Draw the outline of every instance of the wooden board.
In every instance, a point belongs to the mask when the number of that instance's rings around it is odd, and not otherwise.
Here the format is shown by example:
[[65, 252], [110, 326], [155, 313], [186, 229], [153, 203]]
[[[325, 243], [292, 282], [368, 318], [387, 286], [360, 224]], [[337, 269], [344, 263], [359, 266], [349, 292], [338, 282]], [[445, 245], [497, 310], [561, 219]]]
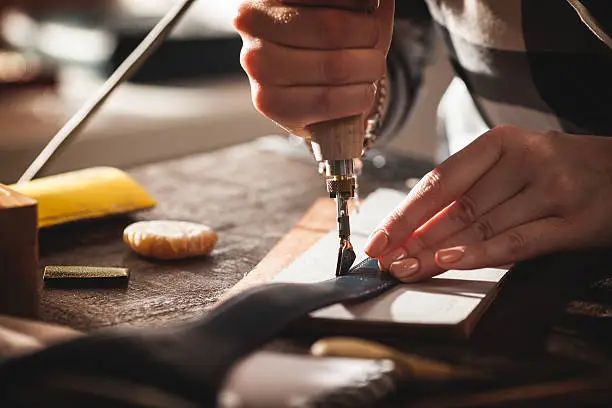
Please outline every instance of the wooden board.
[[[364, 329], [371, 330], [367, 325], [394, 325], [393, 330], [428, 331], [459, 337], [467, 337], [494, 298], [503, 279], [508, 274], [506, 269], [487, 268], [469, 271], [449, 271], [425, 282], [401, 286], [373, 300], [356, 305], [335, 305], [315, 312], [311, 315], [315, 320], [362, 325]], [[318, 201], [291, 232], [287, 234], [261, 263], [226, 296], [229, 297], [246, 288], [267, 282], [314, 282], [332, 278], [334, 273], [337, 245], [336, 231], [329, 231], [334, 224], [335, 210], [332, 200]], [[358, 255], [357, 263], [367, 257], [361, 250], [369, 234], [379, 221], [391, 211], [406, 195], [393, 190], [381, 189], [371, 194], [364, 202], [358, 214], [352, 215], [352, 240]]]
[[292, 263], [298, 257], [326, 235], [335, 226], [336, 208], [334, 202], [328, 198], [320, 198], [312, 205], [302, 218], [278, 243], [255, 268], [234, 286], [226, 292], [220, 300], [221, 302], [249, 288], [269, 282], [281, 271]]

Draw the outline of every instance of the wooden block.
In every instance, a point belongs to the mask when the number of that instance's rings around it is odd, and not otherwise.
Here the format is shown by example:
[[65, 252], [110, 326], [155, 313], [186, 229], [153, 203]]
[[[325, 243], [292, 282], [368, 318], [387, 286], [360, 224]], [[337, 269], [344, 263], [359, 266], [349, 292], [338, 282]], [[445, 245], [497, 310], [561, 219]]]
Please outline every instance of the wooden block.
[[37, 202], [0, 184], [0, 314], [4, 314], [22, 317], [34, 317], [38, 316], [39, 292], [41, 280], [38, 269], [38, 245]]
[[[469, 271], [450, 271], [424, 282], [402, 285], [375, 299], [356, 305], [336, 305], [314, 312], [311, 316], [315, 321], [337, 325], [345, 325], [371, 332], [377, 328], [405, 333], [462, 338], [468, 337], [481, 317], [495, 297], [501, 283], [508, 273], [506, 269], [488, 268]], [[332, 278], [335, 270], [337, 239], [335, 231], [322, 233], [323, 227], [329, 221], [327, 231], [335, 227], [334, 201], [327, 199], [316, 203], [301, 221], [269, 254], [255, 269], [255, 275], [248, 274], [226, 297], [232, 296], [245, 288], [272, 281], [281, 282], [315, 282]], [[404, 193], [382, 188], [370, 195], [364, 202], [358, 214], [352, 215], [352, 240], [358, 256], [357, 263], [367, 256], [361, 251], [371, 230], [405, 197]], [[311, 235], [301, 243], [296, 242], [304, 236], [305, 231], [312, 231]], [[309, 225], [316, 225], [316, 229], [309, 229]], [[317, 212], [327, 220], [317, 217]]]

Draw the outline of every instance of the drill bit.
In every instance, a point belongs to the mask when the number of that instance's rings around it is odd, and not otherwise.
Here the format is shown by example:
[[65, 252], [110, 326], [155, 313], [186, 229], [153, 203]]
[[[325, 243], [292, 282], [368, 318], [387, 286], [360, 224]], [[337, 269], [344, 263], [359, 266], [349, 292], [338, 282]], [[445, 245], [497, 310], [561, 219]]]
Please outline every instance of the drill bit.
[[338, 255], [336, 270], [336, 277], [344, 275], [348, 273], [356, 258], [356, 255], [350, 242], [346, 240], [341, 240]]
[[353, 170], [352, 160], [343, 160], [339, 161], [325, 161], [328, 192], [332, 198], [335, 198], [337, 206], [337, 227], [339, 239], [339, 248], [336, 269], [336, 276], [340, 276], [348, 272], [356, 258], [353, 248], [350, 242], [350, 222], [348, 206], [349, 200], [354, 197], [355, 187], [355, 180]]
[[338, 233], [340, 242], [336, 270], [336, 276], [340, 276], [346, 273], [354, 261], [350, 259], [351, 253], [355, 254], [352, 250], [352, 246], [350, 242], [350, 220], [348, 212], [348, 200], [338, 194], [336, 198], [337, 206], [337, 213]]

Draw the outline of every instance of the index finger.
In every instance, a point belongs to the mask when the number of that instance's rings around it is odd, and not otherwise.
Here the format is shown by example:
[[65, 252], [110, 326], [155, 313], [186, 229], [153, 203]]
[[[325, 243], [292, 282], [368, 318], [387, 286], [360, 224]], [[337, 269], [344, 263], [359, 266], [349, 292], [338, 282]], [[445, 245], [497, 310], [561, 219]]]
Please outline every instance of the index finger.
[[399, 246], [418, 228], [466, 192], [490, 169], [499, 161], [503, 150], [502, 138], [504, 130], [494, 129], [481, 136], [469, 145], [448, 159], [424, 177], [411, 191], [401, 204], [377, 226], [365, 247], [365, 251], [371, 258], [377, 258], [387, 254]]

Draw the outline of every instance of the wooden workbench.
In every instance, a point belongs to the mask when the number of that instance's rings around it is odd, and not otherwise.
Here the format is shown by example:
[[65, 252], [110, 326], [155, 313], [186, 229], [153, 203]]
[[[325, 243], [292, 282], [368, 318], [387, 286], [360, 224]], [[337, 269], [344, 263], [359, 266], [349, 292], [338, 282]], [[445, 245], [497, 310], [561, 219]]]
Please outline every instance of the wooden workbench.
[[[318, 198], [325, 196], [323, 184], [311, 160], [263, 149], [258, 141], [223, 150], [135, 168], [129, 172], [155, 196], [159, 204], [153, 211], [136, 216], [83, 223], [42, 231], [40, 238], [41, 265], [75, 265], [125, 266], [131, 269], [132, 276], [128, 289], [45, 289], [42, 294], [42, 319], [87, 331], [112, 326], [158, 327], [175, 324], [199, 317], [248, 273], [291, 228]], [[611, 276], [612, 262], [605, 257], [606, 250], [552, 256], [526, 263], [516, 268], [494, 304], [466, 343], [439, 344], [412, 339], [387, 339], [392, 343], [426, 354], [456, 355], [459, 360], [473, 358], [465, 350], [477, 351], [480, 356], [490, 354], [494, 363], [496, 356], [530, 358], [553, 352], [562, 356], [612, 367], [612, 279], [606, 281], [606, 275]], [[121, 239], [122, 228], [136, 219], [155, 219], [159, 218], [187, 220], [206, 223], [218, 231], [221, 238], [213, 256], [180, 262], [154, 262], [140, 258], [129, 251]], [[402, 188], [406, 178], [423, 175], [427, 168], [423, 163], [406, 163], [400, 171], [379, 171], [380, 177], [361, 180], [366, 193], [380, 186]]]
[[[78, 290], [44, 289], [42, 295], [42, 319], [87, 331], [115, 325], [146, 326], [162, 326], [198, 317], [255, 266], [316, 200], [326, 195], [324, 184], [314, 162], [301, 147], [294, 151], [288, 146], [290, 154], [276, 153], [277, 139], [260, 140], [219, 151], [144, 166], [128, 171], [158, 200], [158, 206], [149, 212], [127, 217], [88, 222], [40, 231], [40, 265], [78, 265], [123, 266], [130, 268], [132, 275], [128, 289]], [[201, 222], [211, 226], [219, 233], [220, 238], [213, 256], [178, 262], [155, 262], [138, 257], [121, 241], [123, 228], [130, 223], [142, 219], [168, 219]], [[427, 170], [426, 164], [416, 162], [403, 167], [404, 177], [414, 176]], [[364, 186], [365, 191], [381, 185], [402, 188], [405, 178], [400, 175], [394, 181], [370, 183]]]

